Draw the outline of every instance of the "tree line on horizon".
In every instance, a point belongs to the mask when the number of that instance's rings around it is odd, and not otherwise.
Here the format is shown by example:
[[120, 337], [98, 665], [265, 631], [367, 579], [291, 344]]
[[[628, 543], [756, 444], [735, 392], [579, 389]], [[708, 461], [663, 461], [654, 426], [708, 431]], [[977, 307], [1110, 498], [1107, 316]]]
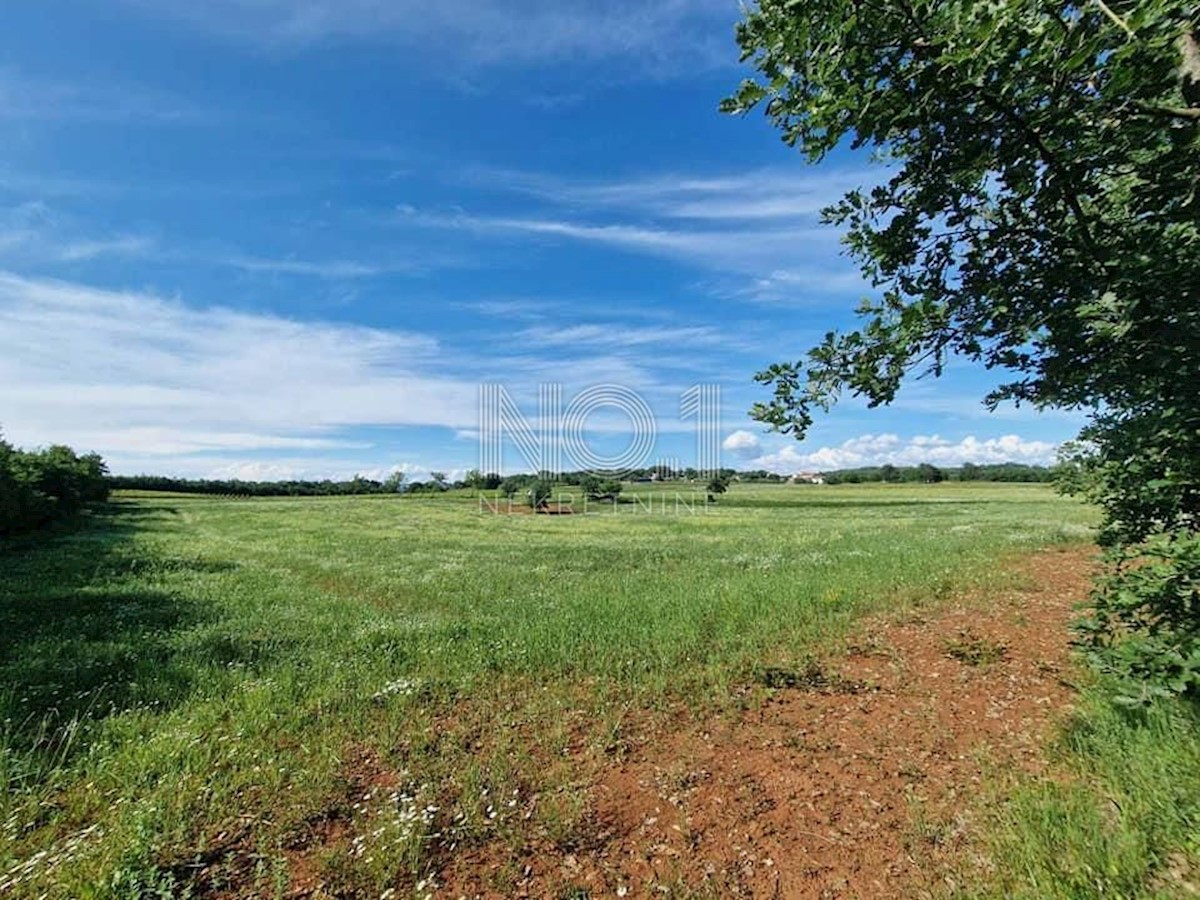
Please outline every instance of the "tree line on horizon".
[[[646, 480], [705, 482], [706, 474], [694, 469], [673, 469], [660, 465], [632, 471], [593, 472], [588, 471], [521, 473], [506, 476], [472, 470], [461, 479], [451, 480], [443, 473], [435, 471], [427, 481], [408, 481], [400, 471], [381, 481], [360, 476], [347, 480], [309, 480], [297, 479], [266, 481], [235, 479], [191, 479], [157, 475], [109, 475], [105, 480], [112, 490], [136, 490], [235, 496], [332, 496], [410, 493], [437, 493], [454, 489], [473, 489], [513, 496], [526, 490], [535, 482], [579, 486], [591, 497], [619, 495], [623, 482]], [[1047, 483], [1055, 480], [1054, 468], [1016, 463], [980, 465], [968, 463], [958, 467], [938, 467], [926, 462], [913, 466], [884, 465], [831, 471], [822, 473], [826, 484], [884, 483], [936, 483], [944, 481], [982, 482]], [[764, 470], [739, 470], [724, 467], [714, 474], [728, 481], [735, 480], [748, 483], [786, 483], [790, 476]]]
[[1039, 483], [1050, 483], [1056, 481], [1057, 469], [1050, 467], [1018, 463], [978, 464], [969, 462], [957, 467], [939, 467], [930, 463], [922, 463], [912, 466], [897, 466], [889, 464], [832, 471], [823, 475], [826, 484], [847, 484], [877, 482], [890, 483], [939, 483], [945, 481], [968, 482]]
[[[99, 453], [80, 454], [64, 444], [31, 450], [17, 449], [0, 436], [0, 537], [27, 532], [75, 515], [88, 504], [107, 501], [112, 490], [137, 490], [223, 496], [345, 496], [438, 493], [454, 489], [472, 489], [510, 497], [526, 494], [536, 486], [563, 484], [578, 487], [590, 499], [617, 500], [626, 482], [657, 481], [707, 482], [710, 493], [719, 481], [719, 494], [733, 480], [749, 483], [785, 483], [790, 476], [765, 470], [738, 470], [726, 467], [712, 473], [660, 464], [630, 471], [581, 471], [523, 473], [506, 475], [469, 470], [462, 479], [452, 480], [443, 472], [431, 472], [428, 481], [408, 481], [404, 472], [397, 470], [381, 481], [356, 474], [352, 479], [292, 479], [271, 481], [238, 479], [193, 479], [151, 474], [112, 475]], [[1048, 467], [1011, 463], [940, 468], [926, 462], [915, 466], [882, 465], [824, 472], [823, 477], [826, 484], [885, 483], [935, 483], [943, 481], [1053, 482], [1056, 470]]]
[[311, 480], [295, 479], [268, 481], [236, 479], [191, 479], [157, 475], [140, 474], [131, 476], [121, 475], [108, 476], [107, 482], [112, 490], [134, 490], [213, 495], [256, 496], [331, 496], [364, 495], [397, 493], [403, 486], [403, 479], [388, 478], [382, 481], [359, 476], [346, 480]]

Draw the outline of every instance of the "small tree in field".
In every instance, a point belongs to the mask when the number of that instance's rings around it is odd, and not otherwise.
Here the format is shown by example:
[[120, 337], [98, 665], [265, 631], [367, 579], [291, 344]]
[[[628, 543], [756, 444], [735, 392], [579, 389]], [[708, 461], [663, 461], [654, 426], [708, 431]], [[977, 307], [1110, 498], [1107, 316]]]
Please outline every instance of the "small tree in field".
[[600, 498], [615, 501], [617, 500], [623, 489], [622, 484], [617, 478], [610, 478], [601, 481], [599, 486]]
[[531, 484], [527, 491], [527, 498], [529, 506], [535, 510], [540, 510], [546, 506], [552, 493], [552, 486], [550, 482], [542, 479], [538, 479]]
[[590, 500], [610, 500], [615, 501], [623, 489], [620, 481], [612, 478], [602, 479], [592, 473], [581, 477], [580, 484], [586, 498]]
[[585, 496], [589, 499], [595, 499], [601, 495], [601, 481], [599, 477], [590, 473], [582, 476], [579, 481], [579, 485]]
[[706, 487], [707, 495], [707, 502], [714, 503], [718, 497], [727, 491], [730, 480], [729, 476], [723, 473], [716, 473], [709, 480]]

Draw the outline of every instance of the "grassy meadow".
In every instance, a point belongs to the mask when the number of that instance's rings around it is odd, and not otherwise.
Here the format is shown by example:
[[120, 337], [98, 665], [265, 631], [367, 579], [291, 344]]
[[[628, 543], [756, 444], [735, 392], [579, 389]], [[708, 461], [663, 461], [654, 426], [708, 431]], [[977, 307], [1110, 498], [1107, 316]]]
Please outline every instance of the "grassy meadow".
[[[569, 516], [495, 515], [468, 495], [240, 500], [164, 494], [121, 496], [74, 532], [0, 545], [0, 770], [5, 785], [0, 836], [0, 895], [67, 897], [182, 896], [198, 868], [220, 860], [228, 885], [262, 896], [283, 895], [296, 846], [339, 804], [352, 829], [309, 862], [344, 893], [374, 896], [397, 884], [410, 894], [444, 854], [493, 837], [516, 841], [532, 829], [568, 846], [581, 820], [588, 765], [619, 753], [622, 729], [638, 716], [681, 703], [717, 716], [756, 701], [755, 667], [793, 664], [831, 645], [864, 613], [900, 605], [932, 603], [969, 584], [1004, 578], [1002, 559], [1049, 544], [1086, 541], [1095, 513], [1038, 485], [874, 485], [834, 487], [736, 485], [716, 506], [676, 504], [673, 486], [637, 486], [642, 500]], [[383, 765], [402, 776], [386, 793], [357, 795], [357, 776]], [[1029, 795], [1029, 829], [1054, 822], [1053, 797]], [[1028, 835], [1009, 848], [999, 828], [1000, 853], [1035, 855]]]

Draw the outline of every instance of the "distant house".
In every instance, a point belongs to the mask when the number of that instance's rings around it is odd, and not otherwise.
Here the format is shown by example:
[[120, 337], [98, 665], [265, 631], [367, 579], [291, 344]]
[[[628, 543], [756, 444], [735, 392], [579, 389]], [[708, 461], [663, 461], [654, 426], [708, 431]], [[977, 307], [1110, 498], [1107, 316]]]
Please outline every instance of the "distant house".
[[818, 472], [802, 472], [794, 475], [788, 479], [788, 483], [793, 484], [824, 484], [825, 480], [823, 474]]

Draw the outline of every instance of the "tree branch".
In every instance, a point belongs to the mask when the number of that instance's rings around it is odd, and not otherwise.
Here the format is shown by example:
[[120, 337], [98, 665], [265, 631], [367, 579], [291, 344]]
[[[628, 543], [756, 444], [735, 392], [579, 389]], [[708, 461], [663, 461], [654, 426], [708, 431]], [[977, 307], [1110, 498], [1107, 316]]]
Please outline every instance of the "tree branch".
[[1143, 102], [1135, 102], [1135, 107], [1140, 111], [1149, 114], [1200, 122], [1200, 107], [1178, 107], [1152, 104]]
[[1129, 39], [1133, 39], [1135, 37], [1134, 33], [1127, 23], [1122, 19], [1102, 0], [1096, 0], [1097, 4], [1105, 15], [1114, 23], [1125, 32]]
[[981, 95], [982, 99], [994, 110], [1014, 124], [1022, 131], [1038, 153], [1045, 165], [1063, 180], [1062, 196], [1082, 229], [1084, 240], [1089, 250], [1094, 254], [1095, 246], [1090, 226], [1090, 220], [1083, 209], [1068, 172], [1050, 148], [1046, 145], [1039, 132], [1025, 121], [1023, 117], [987, 93]]

